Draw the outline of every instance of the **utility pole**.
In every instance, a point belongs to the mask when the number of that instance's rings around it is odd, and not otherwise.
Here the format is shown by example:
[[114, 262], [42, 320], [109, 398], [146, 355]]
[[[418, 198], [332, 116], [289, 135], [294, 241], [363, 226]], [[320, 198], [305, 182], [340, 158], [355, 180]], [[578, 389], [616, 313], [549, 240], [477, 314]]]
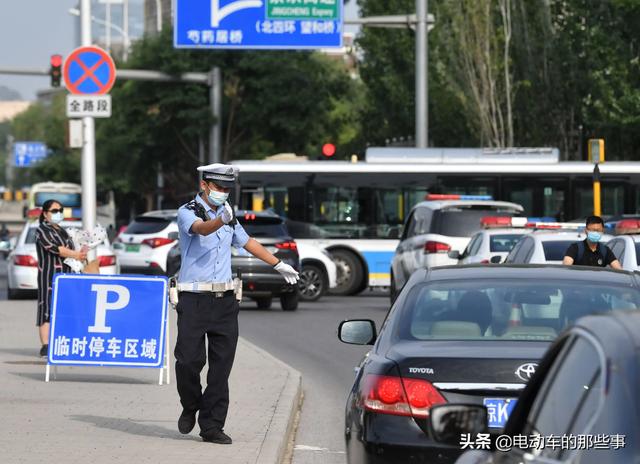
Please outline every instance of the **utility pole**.
[[219, 67], [213, 67], [210, 73], [210, 81], [209, 85], [210, 93], [210, 102], [212, 117], [214, 118], [210, 130], [210, 140], [209, 163], [221, 163], [221, 109], [222, 93], [221, 72]]
[[415, 37], [416, 41], [415, 52], [416, 50], [415, 103], [415, 139], [417, 148], [427, 148], [428, 144], [428, 49], [427, 18], [428, 0], [416, 0], [416, 12], [417, 20]]
[[[83, 228], [86, 230], [94, 230], [96, 223], [96, 179], [95, 156], [95, 131], [94, 118], [90, 117], [82, 117], [83, 125], [83, 143], [81, 165], [82, 201], [82, 216]], [[81, 0], [81, 46], [88, 46], [92, 45], [91, 23], [91, 0]], [[88, 255], [89, 260], [95, 259], [95, 250], [91, 250]]]

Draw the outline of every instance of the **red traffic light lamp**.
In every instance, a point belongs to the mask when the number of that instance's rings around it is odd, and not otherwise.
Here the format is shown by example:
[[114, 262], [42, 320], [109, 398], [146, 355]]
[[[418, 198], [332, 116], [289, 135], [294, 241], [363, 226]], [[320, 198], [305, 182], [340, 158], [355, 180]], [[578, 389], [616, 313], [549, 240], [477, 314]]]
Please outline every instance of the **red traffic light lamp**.
[[51, 87], [60, 87], [63, 59], [62, 55], [57, 54], [51, 55], [50, 62], [50, 67]]
[[322, 154], [326, 157], [331, 157], [335, 155], [336, 151], [336, 146], [333, 144], [329, 143], [325, 143], [322, 147]]

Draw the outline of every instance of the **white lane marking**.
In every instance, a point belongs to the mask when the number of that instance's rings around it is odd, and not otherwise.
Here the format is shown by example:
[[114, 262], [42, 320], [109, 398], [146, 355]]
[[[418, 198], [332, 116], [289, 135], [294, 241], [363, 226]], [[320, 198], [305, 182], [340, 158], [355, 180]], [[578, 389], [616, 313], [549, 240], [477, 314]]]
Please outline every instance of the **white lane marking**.
[[293, 450], [300, 451], [306, 451], [325, 452], [335, 454], [346, 454], [346, 452], [342, 451], [332, 451], [327, 448], [323, 448], [314, 446], [302, 445], [296, 445]]

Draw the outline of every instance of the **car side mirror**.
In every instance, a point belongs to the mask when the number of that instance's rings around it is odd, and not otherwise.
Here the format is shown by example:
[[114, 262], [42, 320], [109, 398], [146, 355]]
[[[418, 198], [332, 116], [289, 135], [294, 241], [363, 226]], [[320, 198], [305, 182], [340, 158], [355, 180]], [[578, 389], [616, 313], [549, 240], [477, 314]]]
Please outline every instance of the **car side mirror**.
[[338, 330], [338, 338], [344, 343], [360, 345], [373, 345], [377, 337], [375, 324], [372, 320], [364, 319], [362, 320], [346, 320], [340, 323]]
[[174, 240], [178, 240], [179, 238], [179, 232], [175, 232], [175, 231], [173, 232], [169, 232], [168, 237], [169, 239]]
[[494, 264], [499, 264], [502, 260], [501, 256], [497, 255], [491, 257], [490, 262]]
[[428, 427], [434, 440], [441, 443], [457, 446], [460, 446], [461, 434], [470, 434], [473, 438], [479, 433], [488, 433], [488, 413], [485, 406], [474, 404], [457, 404], [453, 403], [433, 406], [430, 410], [428, 420]]
[[461, 257], [461, 253], [457, 250], [452, 250], [448, 252], [448, 256], [450, 259], [454, 259], [459, 260]]

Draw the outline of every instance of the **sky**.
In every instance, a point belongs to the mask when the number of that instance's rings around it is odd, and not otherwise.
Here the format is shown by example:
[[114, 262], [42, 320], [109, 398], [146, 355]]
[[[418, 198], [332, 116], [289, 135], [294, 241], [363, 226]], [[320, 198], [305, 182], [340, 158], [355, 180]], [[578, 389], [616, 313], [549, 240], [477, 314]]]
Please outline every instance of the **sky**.
[[[76, 46], [75, 17], [69, 14], [68, 10], [78, 5], [78, 0], [0, 0], [0, 68], [4, 67], [48, 68], [50, 56], [54, 54], [68, 55]], [[6, 86], [19, 92], [24, 100], [36, 100], [36, 91], [49, 87], [49, 76], [19, 76], [0, 74], [0, 86]], [[345, 18], [357, 18], [357, 8], [354, 0], [350, 0], [345, 9]]]

